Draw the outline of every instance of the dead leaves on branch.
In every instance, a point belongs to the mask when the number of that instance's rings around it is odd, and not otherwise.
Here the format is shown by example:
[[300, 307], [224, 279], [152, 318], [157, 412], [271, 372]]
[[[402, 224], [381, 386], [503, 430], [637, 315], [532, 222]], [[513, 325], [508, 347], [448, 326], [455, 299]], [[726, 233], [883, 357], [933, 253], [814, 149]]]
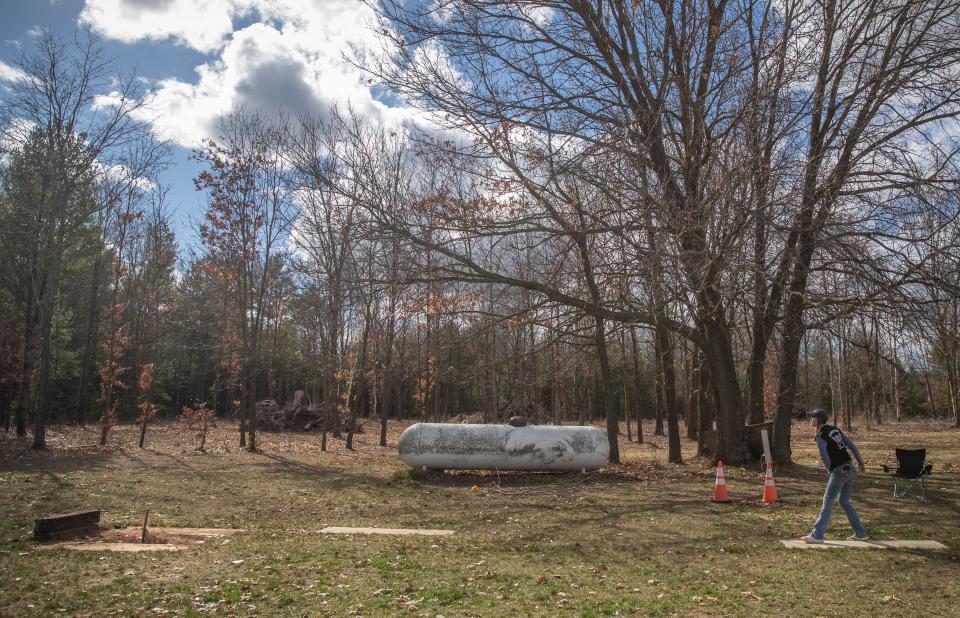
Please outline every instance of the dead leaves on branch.
[[183, 430], [195, 432], [196, 446], [195, 450], [199, 452], [204, 452], [209, 428], [215, 424], [215, 412], [208, 407], [206, 402], [201, 402], [192, 406], [183, 406], [180, 417], [178, 419]]

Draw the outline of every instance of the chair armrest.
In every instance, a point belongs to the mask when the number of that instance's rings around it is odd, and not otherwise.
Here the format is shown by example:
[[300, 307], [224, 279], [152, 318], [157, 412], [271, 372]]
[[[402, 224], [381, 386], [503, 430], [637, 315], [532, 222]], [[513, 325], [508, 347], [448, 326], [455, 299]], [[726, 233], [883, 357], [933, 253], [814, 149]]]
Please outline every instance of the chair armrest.
[[882, 465], [882, 466], [884, 473], [888, 474], [892, 473], [887, 465]]
[[922, 474], [923, 475], [930, 475], [932, 470], [933, 464], [927, 464], [924, 468]]

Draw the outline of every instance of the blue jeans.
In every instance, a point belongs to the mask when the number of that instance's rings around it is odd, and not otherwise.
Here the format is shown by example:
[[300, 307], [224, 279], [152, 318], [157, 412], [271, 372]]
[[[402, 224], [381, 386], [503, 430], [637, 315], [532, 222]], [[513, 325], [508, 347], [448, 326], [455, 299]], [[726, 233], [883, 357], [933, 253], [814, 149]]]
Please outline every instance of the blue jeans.
[[816, 538], [823, 539], [829, 522], [834, 502], [838, 500], [845, 512], [855, 535], [859, 537], [866, 537], [867, 533], [857, 512], [850, 501], [853, 486], [856, 476], [856, 472], [852, 464], [844, 464], [832, 470], [825, 490], [821, 512], [816, 520], [811, 535]]

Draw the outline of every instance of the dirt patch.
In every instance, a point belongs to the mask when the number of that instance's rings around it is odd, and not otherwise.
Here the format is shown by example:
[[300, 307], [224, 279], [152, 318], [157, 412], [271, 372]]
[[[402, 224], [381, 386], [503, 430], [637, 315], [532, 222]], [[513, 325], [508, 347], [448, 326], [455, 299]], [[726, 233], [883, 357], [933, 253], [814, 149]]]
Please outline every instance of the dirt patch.
[[56, 543], [42, 546], [43, 549], [66, 549], [78, 551], [99, 551], [122, 552], [169, 551], [178, 551], [187, 547], [182, 545], [172, 544], [137, 543], [123, 542], [84, 542], [82, 543]]
[[[148, 527], [145, 543], [152, 544], [167, 544], [188, 545], [201, 543], [207, 539], [231, 535], [243, 531], [238, 529], [186, 528], [178, 528]], [[134, 527], [129, 528], [102, 530], [96, 540], [109, 543], [140, 543], [141, 529]]]
[[244, 531], [239, 529], [205, 528], [148, 528], [145, 542], [141, 542], [141, 528], [130, 527], [118, 529], [103, 529], [95, 533], [65, 541], [41, 544], [41, 548], [49, 549], [60, 548], [77, 550], [133, 552], [142, 551], [174, 551], [204, 543], [208, 539], [236, 534]]

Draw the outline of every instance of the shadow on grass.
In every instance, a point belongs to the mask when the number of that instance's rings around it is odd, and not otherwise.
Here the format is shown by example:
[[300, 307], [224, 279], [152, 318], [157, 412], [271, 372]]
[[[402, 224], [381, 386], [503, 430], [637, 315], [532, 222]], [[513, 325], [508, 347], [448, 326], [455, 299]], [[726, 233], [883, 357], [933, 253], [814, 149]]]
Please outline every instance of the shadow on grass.
[[279, 466], [279, 472], [287, 478], [301, 481], [322, 482], [325, 487], [331, 486], [335, 489], [350, 487], [355, 488], [361, 485], [372, 486], [383, 486], [390, 478], [373, 474], [356, 472], [337, 467], [323, 467], [319, 465], [285, 457], [281, 455], [257, 450], [256, 455], [275, 463]]
[[0, 472], [21, 472], [68, 473], [80, 470], [101, 469], [107, 466], [110, 459], [115, 455], [116, 451], [95, 446], [73, 448], [66, 450], [33, 450], [28, 443], [6, 439], [0, 449]]
[[535, 471], [481, 471], [473, 470], [429, 471], [410, 470], [410, 474], [424, 485], [439, 487], [470, 487], [474, 485], [481, 486], [492, 483], [505, 488], [511, 488], [535, 486], [554, 486], [579, 484], [587, 486], [612, 486], [628, 483], [668, 483], [704, 478], [708, 478], [708, 474], [702, 467], [687, 464], [667, 465], [659, 463], [630, 462], [625, 464], [609, 465], [599, 470], [586, 472], [573, 471], [569, 472]]

